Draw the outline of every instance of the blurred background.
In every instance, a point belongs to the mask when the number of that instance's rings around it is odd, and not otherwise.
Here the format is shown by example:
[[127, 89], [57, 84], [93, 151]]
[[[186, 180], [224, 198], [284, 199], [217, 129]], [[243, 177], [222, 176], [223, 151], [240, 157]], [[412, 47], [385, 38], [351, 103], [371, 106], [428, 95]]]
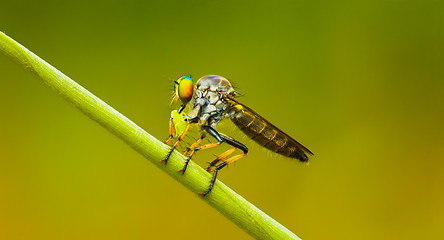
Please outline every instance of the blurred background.
[[[229, 78], [244, 96], [239, 99], [313, 151], [309, 166], [272, 154], [223, 124], [217, 129], [244, 142], [250, 149], [249, 155], [221, 172], [219, 179], [303, 239], [444, 239], [444, 67], [444, 19], [442, 1], [142, 1], [1, 1], [0, 29], [112, 106], [157, 138], [164, 141], [168, 134], [169, 112], [178, 106], [169, 106], [173, 80], [183, 75], [192, 75], [195, 80], [206, 74], [217, 74]], [[1, 54], [0, 137], [0, 239], [245, 239], [249, 236], [197, 197], [154, 166], [120, 140], [66, 102], [34, 75]], [[224, 146], [197, 156], [194, 160], [202, 166], [230, 147]]]

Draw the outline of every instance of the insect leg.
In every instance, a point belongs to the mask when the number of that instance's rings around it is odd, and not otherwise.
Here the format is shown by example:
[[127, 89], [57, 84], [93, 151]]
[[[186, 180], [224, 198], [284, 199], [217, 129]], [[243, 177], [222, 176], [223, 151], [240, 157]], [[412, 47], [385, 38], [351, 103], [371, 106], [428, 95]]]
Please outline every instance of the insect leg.
[[167, 144], [172, 140], [173, 136], [173, 118], [172, 113], [169, 120], [169, 136], [168, 138], [165, 142], [165, 144]]
[[[213, 189], [217, 176], [219, 170], [231, 163], [239, 159], [244, 156], [248, 153], [248, 149], [246, 146], [239, 142], [233, 139], [223, 135], [220, 136], [222, 136], [224, 141], [229, 144], [236, 148], [238, 148], [243, 151], [243, 153], [238, 155], [236, 155], [230, 158], [224, 162], [216, 166], [215, 170], [214, 171], [213, 176], [211, 180], [210, 185], [206, 192], [203, 193], [201, 192], [198, 193], [204, 196], [205, 196]], [[210, 164], [209, 168], [211, 166], [211, 162]]]
[[231, 148], [217, 157], [217, 158], [210, 163], [207, 168], [206, 167], [207, 172], [211, 172], [212, 168], [213, 167], [220, 161], [222, 160], [235, 151], [235, 149], [237, 148], [233, 147]]
[[164, 159], [163, 159], [159, 161], [164, 161], [166, 165], [169, 158], [172, 153], [176, 147], [178, 145], [185, 135], [190, 127], [191, 123], [189, 121], [185, 129], [181, 135], [180, 135], [178, 139], [175, 143], [171, 148], [167, 155]]
[[204, 145], [199, 147], [195, 147], [191, 152], [188, 158], [187, 158], [183, 168], [178, 170], [178, 171], [182, 171], [182, 174], [184, 174], [190, 161], [192, 157], [195, 153], [196, 152], [200, 150], [206, 149], [218, 146], [223, 142], [218, 142], [216, 143], [212, 143]]
[[[178, 170], [178, 171], [182, 171], [182, 174], [184, 174], [191, 159], [194, 154], [198, 151], [214, 147], [218, 146], [224, 142], [224, 141], [221, 135], [213, 128], [209, 126], [203, 126], [201, 127], [218, 141], [217, 143], [211, 143], [198, 147], [194, 147], [191, 152], [188, 158], [187, 158], [183, 168]], [[193, 122], [192, 119], [188, 122]], [[196, 146], [198, 144], [192, 144]], [[203, 137], [202, 135], [201, 140]], [[187, 151], [189, 151], [188, 148]]]
[[189, 151], [195, 147], [203, 140], [204, 136], [200, 136], [202, 137], [196, 141], [186, 149], [186, 150], [183, 154], [185, 157]]
[[186, 105], [185, 103], [183, 104], [182, 104], [178, 111], [179, 114], [185, 109]]
[[[171, 113], [169, 121], [169, 136], [167, 140], [166, 139], [165, 144], [167, 144], [172, 140], [173, 136], [173, 116]], [[182, 104], [178, 111], [179, 114], [183, 111], [186, 105], [184, 104]]]
[[[190, 150], [195, 148], [204, 138], [204, 135], [202, 135], [201, 138], [200, 138], [186, 149], [186, 150], [183, 154], [185, 157], [186, 155]], [[184, 168], [178, 169], [178, 171], [182, 171], [182, 176], [186, 170], [188, 165], [191, 158], [190, 156], [186, 161], [183, 167]], [[194, 150], [193, 149], [192, 154], [194, 154]]]

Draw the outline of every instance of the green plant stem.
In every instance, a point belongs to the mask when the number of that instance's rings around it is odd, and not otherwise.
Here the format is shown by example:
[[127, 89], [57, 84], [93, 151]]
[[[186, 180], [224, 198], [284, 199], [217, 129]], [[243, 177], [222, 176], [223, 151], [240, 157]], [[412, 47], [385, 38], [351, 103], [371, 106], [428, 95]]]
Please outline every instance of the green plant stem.
[[52, 66], [0, 31], [0, 50], [38, 76], [49, 86], [89, 117], [97, 122], [121, 139], [155, 165], [182, 184], [238, 226], [256, 239], [299, 239], [297, 236], [236, 193], [221, 182], [217, 180], [214, 188], [210, 194], [205, 197], [199, 196], [197, 192], [206, 190], [212, 177], [204, 169], [191, 162], [184, 176], [177, 170], [182, 168], [185, 158], [179, 152], [174, 152], [166, 165], [158, 160], [164, 158], [169, 148], [124, 116]]

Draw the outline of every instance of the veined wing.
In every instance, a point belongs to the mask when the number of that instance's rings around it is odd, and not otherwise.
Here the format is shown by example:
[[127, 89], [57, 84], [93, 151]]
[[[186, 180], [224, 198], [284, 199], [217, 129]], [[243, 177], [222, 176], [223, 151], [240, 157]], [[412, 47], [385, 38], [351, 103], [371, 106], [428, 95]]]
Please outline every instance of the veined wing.
[[236, 126], [248, 136], [261, 145], [266, 148], [279, 154], [292, 158], [296, 158], [303, 162], [307, 162], [308, 158], [305, 153], [313, 155], [313, 153], [307, 148], [268, 121], [250, 108], [227, 95], [225, 99], [229, 102], [231, 119]]

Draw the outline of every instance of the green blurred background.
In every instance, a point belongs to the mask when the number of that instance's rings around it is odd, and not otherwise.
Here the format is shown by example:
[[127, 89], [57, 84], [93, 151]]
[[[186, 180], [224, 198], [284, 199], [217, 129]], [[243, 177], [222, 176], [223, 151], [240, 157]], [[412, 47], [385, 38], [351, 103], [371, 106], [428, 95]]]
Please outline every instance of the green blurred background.
[[[207, 74], [218, 74], [230, 79], [244, 96], [239, 99], [315, 152], [308, 166], [271, 154], [228, 127], [218, 129], [246, 143], [250, 149], [248, 156], [222, 172], [220, 180], [304, 239], [444, 239], [444, 43], [443, 1], [91, 1], [1, 1], [0, 29], [92, 92], [159, 139], [164, 141], [168, 134], [169, 103], [173, 79], [190, 74], [196, 79]], [[1, 90], [0, 105], [0, 239], [244, 239], [250, 237], [197, 197], [147, 161], [125, 144], [63, 100], [34, 75], [0, 54]], [[228, 147], [224, 146], [196, 156], [195, 161], [203, 166]]]

